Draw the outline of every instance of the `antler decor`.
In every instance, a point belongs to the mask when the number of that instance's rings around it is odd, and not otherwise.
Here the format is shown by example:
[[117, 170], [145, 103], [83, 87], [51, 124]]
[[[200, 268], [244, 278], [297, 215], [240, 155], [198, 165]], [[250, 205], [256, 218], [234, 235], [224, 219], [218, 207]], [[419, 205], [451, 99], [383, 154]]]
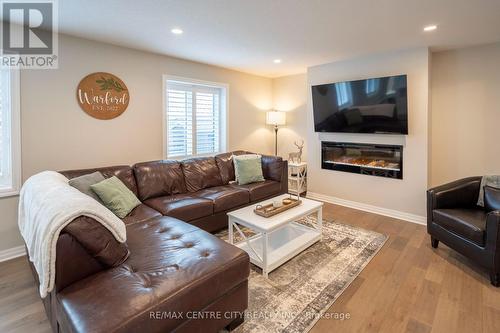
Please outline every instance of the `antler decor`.
[[301, 140], [301, 143], [299, 144], [295, 141], [294, 140], [294, 144], [299, 150], [300, 151], [296, 152], [289, 153], [289, 161], [290, 161], [294, 163], [301, 163], [302, 149], [303, 151], [304, 144], [304, 140]]

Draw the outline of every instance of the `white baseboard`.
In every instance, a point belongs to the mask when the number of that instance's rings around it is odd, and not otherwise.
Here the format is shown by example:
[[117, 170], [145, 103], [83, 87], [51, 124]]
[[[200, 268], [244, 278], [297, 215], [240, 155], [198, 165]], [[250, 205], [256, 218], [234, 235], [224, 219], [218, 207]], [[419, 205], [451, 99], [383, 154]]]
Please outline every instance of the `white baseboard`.
[[307, 191], [307, 197], [309, 198], [343, 206], [376, 214], [390, 217], [422, 225], [426, 225], [426, 217], [418, 215], [380, 207], [358, 202], [343, 199], [335, 197]]
[[0, 262], [6, 261], [12, 259], [23, 256], [26, 254], [24, 246], [19, 246], [17, 247], [16, 247], [0, 251]]
[[[307, 197], [309, 198], [318, 200], [347, 207], [394, 218], [406, 221], [423, 225], [426, 225], [426, 217], [390, 209], [380, 207], [362, 203], [343, 199], [335, 197], [307, 191]], [[25, 249], [24, 245], [0, 251], [0, 262], [6, 261], [12, 259], [26, 255]]]

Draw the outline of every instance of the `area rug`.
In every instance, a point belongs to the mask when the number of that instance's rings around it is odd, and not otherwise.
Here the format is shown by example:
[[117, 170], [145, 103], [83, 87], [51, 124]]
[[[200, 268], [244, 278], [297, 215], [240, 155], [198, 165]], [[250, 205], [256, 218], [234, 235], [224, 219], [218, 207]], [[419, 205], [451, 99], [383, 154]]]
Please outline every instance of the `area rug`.
[[[310, 247], [294, 258], [270, 273], [268, 279], [262, 277], [260, 269], [252, 264], [249, 281], [249, 307], [245, 314], [245, 322], [237, 328], [236, 332], [240, 333], [247, 332], [308, 332], [314, 325], [371, 260], [383, 246], [388, 237], [382, 234], [352, 226], [329, 221], [323, 221], [323, 237], [321, 241]], [[218, 237], [227, 241], [228, 237], [227, 230], [217, 233]], [[250, 235], [251, 231], [244, 229], [244, 233]]]

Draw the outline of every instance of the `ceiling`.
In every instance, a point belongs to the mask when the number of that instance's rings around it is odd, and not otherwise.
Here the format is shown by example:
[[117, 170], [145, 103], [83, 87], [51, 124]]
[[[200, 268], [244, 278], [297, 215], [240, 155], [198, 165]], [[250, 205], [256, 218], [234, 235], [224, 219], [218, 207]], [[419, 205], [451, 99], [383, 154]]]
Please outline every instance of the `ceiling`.
[[[239, 70], [269, 77], [274, 77], [305, 72], [307, 67], [343, 59], [392, 50], [426, 46], [439, 50], [500, 41], [500, 0], [255, 0], [59, 0], [59, 32], [91, 39]], [[423, 27], [430, 24], [438, 24], [438, 29], [432, 32], [423, 32]], [[181, 35], [174, 35], [169, 31], [176, 26], [185, 32]], [[281, 64], [274, 64], [273, 59], [282, 59]]]

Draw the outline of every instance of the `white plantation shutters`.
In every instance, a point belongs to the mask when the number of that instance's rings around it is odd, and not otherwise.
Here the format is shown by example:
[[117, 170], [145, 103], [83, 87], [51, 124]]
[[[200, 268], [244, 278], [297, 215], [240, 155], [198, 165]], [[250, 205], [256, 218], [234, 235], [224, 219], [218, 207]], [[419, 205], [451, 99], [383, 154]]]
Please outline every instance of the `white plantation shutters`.
[[220, 94], [218, 89], [214, 89], [211, 91], [201, 91], [196, 93], [196, 154], [207, 154], [219, 152], [219, 123], [220, 109], [219, 105], [220, 101]]
[[367, 79], [366, 82], [366, 92], [368, 95], [373, 94], [377, 92], [379, 88], [379, 79]]
[[167, 158], [179, 158], [191, 156], [213, 154], [221, 151], [221, 118], [222, 88], [181, 82], [177, 81], [167, 81], [166, 102], [166, 140]]
[[339, 106], [346, 106], [350, 104], [352, 99], [352, 92], [351, 88], [350, 83], [346, 82], [340, 82], [335, 85], [337, 97], [337, 102]]
[[1, 69], [0, 72], [0, 196], [13, 194], [18, 190], [19, 182], [18, 177], [19, 173], [17, 169], [19, 167], [18, 163], [19, 153], [19, 133], [18, 124], [19, 120], [18, 99], [19, 95], [17, 82], [18, 78], [18, 73], [14, 74], [13, 70]]
[[174, 87], [172, 86], [167, 88], [167, 153], [168, 157], [175, 157], [188, 156], [193, 154], [193, 141], [192, 137], [193, 125], [192, 118], [193, 120], [193, 93], [181, 87]]

